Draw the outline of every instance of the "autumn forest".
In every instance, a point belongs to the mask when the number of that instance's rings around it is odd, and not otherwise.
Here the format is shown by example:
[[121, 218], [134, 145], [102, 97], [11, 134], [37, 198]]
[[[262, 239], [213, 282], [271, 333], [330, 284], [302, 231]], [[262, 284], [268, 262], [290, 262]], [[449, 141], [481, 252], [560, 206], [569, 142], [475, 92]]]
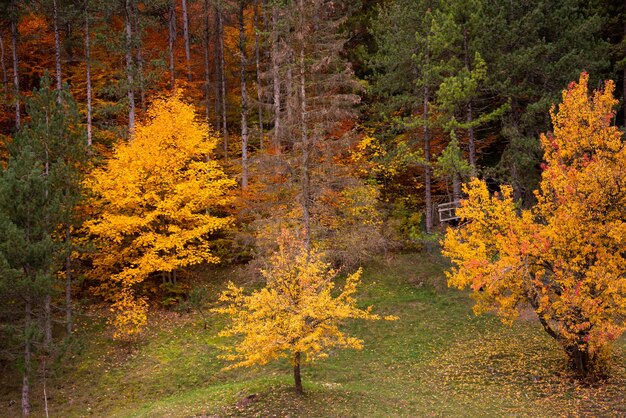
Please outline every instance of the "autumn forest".
[[603, 0], [110, 0], [1, 0], [0, 9], [0, 416], [146, 416], [621, 416], [626, 414], [626, 105], [626, 2]]

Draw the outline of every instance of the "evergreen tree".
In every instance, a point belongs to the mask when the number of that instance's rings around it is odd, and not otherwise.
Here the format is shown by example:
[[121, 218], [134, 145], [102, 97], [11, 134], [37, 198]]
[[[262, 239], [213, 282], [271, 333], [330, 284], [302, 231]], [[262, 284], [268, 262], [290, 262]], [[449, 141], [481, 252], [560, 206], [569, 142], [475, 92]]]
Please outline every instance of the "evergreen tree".
[[525, 2], [497, 2], [484, 9], [484, 21], [488, 23], [482, 36], [476, 41], [489, 69], [487, 84], [499, 102], [510, 100], [511, 111], [507, 113], [500, 133], [505, 146], [503, 153], [496, 173], [500, 180], [512, 184], [515, 200], [523, 200], [527, 206], [535, 200], [532, 191], [538, 186], [541, 156], [538, 135], [550, 128], [549, 111], [551, 104], [558, 102], [562, 87], [578, 77], [579, 73], [584, 70], [593, 75], [592, 86], [608, 77], [609, 61], [608, 43], [603, 38], [602, 30], [606, 23], [606, 9], [578, 0], [562, 0], [556, 1], [532, 0]]
[[[430, 233], [433, 225], [432, 204], [432, 176], [431, 157], [432, 117], [431, 106], [436, 89], [439, 83], [441, 70], [435, 57], [438, 53], [433, 37], [433, 16], [432, 9], [439, 3], [435, 1], [424, 1], [417, 4], [411, 1], [399, 0], [379, 8], [379, 15], [372, 23], [372, 29], [378, 50], [371, 56], [370, 63], [374, 72], [372, 79], [372, 93], [380, 98], [373, 107], [385, 118], [398, 113], [403, 117], [400, 126], [409, 131], [415, 131], [416, 126], [421, 125], [421, 133], [423, 145], [423, 176], [426, 232]], [[419, 143], [420, 137], [411, 140], [415, 147]]]
[[30, 410], [29, 401], [31, 366], [32, 357], [43, 341], [43, 348], [50, 350], [51, 336], [50, 300], [55, 292], [55, 274], [65, 250], [57, 234], [59, 224], [70, 222], [78, 194], [78, 177], [77, 164], [83, 160], [85, 142], [75, 103], [67, 90], [58, 91], [51, 89], [50, 80], [46, 75], [41, 86], [27, 103], [27, 113], [30, 118], [8, 146], [10, 157], [0, 176], [0, 294], [4, 300], [1, 316], [5, 330], [14, 337], [11, 341], [19, 341], [23, 352], [22, 363], [23, 379], [22, 402], [23, 415], [28, 415]]
[[[260, 179], [263, 192], [267, 197], [258, 202], [256, 209], [264, 213], [255, 220], [261, 246], [264, 239], [272, 247], [282, 225], [305, 231], [303, 240], [308, 247], [312, 242], [323, 242], [337, 261], [346, 261], [345, 257], [354, 259], [355, 246], [362, 246], [367, 240], [362, 237], [347, 247], [338, 244], [337, 236], [347, 237], [337, 229], [346, 220], [338, 202], [348, 202], [347, 194], [363, 185], [341, 161], [351, 143], [345, 127], [356, 119], [355, 106], [360, 101], [359, 88], [350, 66], [343, 57], [345, 38], [341, 28], [347, 13], [347, 2], [333, 2], [322, 0], [304, 0], [285, 3], [272, 3], [271, 50], [274, 105], [273, 148], [263, 160], [265, 164], [260, 174], [253, 177]], [[368, 237], [379, 236], [371, 229]], [[268, 177], [267, 172], [276, 174]]]

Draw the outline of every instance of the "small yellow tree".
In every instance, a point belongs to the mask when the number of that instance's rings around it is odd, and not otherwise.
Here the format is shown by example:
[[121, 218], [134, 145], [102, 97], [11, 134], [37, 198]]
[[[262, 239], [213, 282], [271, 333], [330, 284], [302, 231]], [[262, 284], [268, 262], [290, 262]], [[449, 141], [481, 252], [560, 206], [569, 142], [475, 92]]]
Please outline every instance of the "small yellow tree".
[[448, 230], [444, 243], [444, 254], [452, 259], [454, 266], [448, 276], [450, 285], [461, 288], [471, 287], [477, 303], [474, 310], [478, 313], [495, 309], [507, 321], [513, 320], [522, 306], [531, 306], [548, 334], [564, 348], [576, 370], [585, 375], [599, 365], [603, 347], [620, 336], [626, 329], [626, 147], [618, 128], [611, 125], [617, 100], [613, 98], [614, 84], [608, 81], [604, 90], [588, 93], [588, 74], [582, 73], [579, 83], [573, 83], [563, 93], [561, 106], [551, 110], [554, 132], [541, 137], [545, 161], [540, 190], [535, 192], [539, 203], [531, 210], [518, 211], [509, 186], [502, 187], [502, 193], [491, 196], [484, 182], [473, 180], [466, 189], [468, 196], [457, 213], [464, 220], [460, 228]]
[[138, 333], [146, 321], [147, 302], [136, 294], [137, 285], [154, 273], [167, 275], [179, 268], [200, 263], [215, 263], [219, 261], [211, 252], [209, 238], [211, 234], [229, 225], [232, 219], [219, 215], [219, 210], [231, 201], [231, 189], [236, 182], [226, 177], [218, 163], [207, 158], [216, 146], [216, 136], [207, 134], [207, 126], [198, 122], [193, 107], [185, 103], [178, 93], [170, 98], [155, 100], [148, 112], [146, 122], [136, 126], [134, 137], [131, 142], [119, 145], [111, 158], [103, 168], [95, 170], [87, 181], [88, 188], [94, 193], [94, 204], [102, 209], [100, 215], [87, 224], [88, 232], [95, 237], [98, 249], [93, 261], [93, 275], [101, 281], [98, 291], [112, 302], [116, 315], [113, 322], [116, 327], [116, 338]]
[[[342, 290], [334, 295], [336, 271], [323, 261], [321, 254], [316, 250], [307, 251], [303, 243], [284, 231], [279, 238], [279, 250], [271, 257], [269, 269], [260, 271], [267, 282], [266, 287], [246, 297], [242, 289], [230, 283], [219, 299], [225, 306], [213, 310], [230, 316], [232, 324], [221, 332], [220, 336], [230, 336], [243, 335], [241, 342], [230, 349], [230, 353], [220, 357], [237, 362], [227, 368], [266, 364], [273, 359], [290, 356], [293, 367], [296, 394], [303, 394], [300, 370], [301, 363], [325, 357], [330, 347], [362, 349], [362, 340], [348, 336], [338, 328], [344, 319], [353, 318], [377, 320], [381, 317], [371, 313], [371, 308], [359, 309], [356, 305], [355, 293], [360, 282], [361, 270], [348, 276]], [[395, 317], [386, 317], [389, 321]]]

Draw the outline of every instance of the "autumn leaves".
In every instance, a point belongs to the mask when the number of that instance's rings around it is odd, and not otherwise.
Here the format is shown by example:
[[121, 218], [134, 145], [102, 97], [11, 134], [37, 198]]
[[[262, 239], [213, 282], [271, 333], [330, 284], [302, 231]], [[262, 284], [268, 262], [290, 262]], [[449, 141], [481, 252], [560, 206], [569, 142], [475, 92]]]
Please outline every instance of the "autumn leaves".
[[[175, 271], [195, 264], [219, 262], [211, 249], [210, 236], [233, 222], [223, 209], [233, 200], [234, 180], [228, 178], [214, 159], [208, 158], [218, 141], [211, 131], [198, 122], [192, 106], [184, 102], [179, 93], [169, 98], [156, 100], [149, 111], [147, 121], [137, 125], [133, 140], [119, 145], [105, 165], [95, 170], [85, 182], [93, 194], [93, 203], [102, 209], [96, 218], [86, 223], [86, 228], [98, 247], [93, 258], [92, 278], [100, 283], [97, 292], [112, 303], [114, 336], [123, 339], [138, 334], [147, 323], [148, 301], [136, 289], [157, 273], [170, 280]], [[271, 257], [268, 268], [261, 272], [267, 284], [265, 288], [248, 296], [232, 283], [219, 299], [224, 304], [214, 312], [230, 315], [232, 324], [220, 334], [224, 336], [244, 335], [243, 339], [225, 359], [237, 361], [234, 366], [262, 364], [289, 353], [299, 374], [300, 363], [324, 356], [329, 347], [361, 348], [362, 342], [357, 338], [346, 336], [339, 328], [341, 321], [348, 318], [381, 319], [378, 315], [357, 307], [355, 295], [360, 279], [361, 270], [348, 276], [341, 293], [334, 295], [336, 272], [323, 259], [322, 252], [305, 247], [304, 242], [285, 230], [280, 236], [278, 251]], [[296, 386], [301, 393], [303, 387], [298, 376]]]
[[[289, 357], [293, 365], [296, 393], [303, 393], [300, 371], [301, 363], [325, 357], [331, 347], [362, 349], [362, 340], [346, 335], [339, 327], [343, 320], [352, 319], [380, 320], [381, 316], [371, 313], [371, 308], [362, 309], [357, 306], [356, 291], [360, 281], [361, 269], [347, 276], [344, 287], [339, 291], [335, 291], [335, 280], [337, 273], [323, 258], [322, 253], [316, 250], [307, 250], [300, 240], [284, 229], [279, 239], [279, 250], [271, 257], [268, 268], [261, 271], [267, 286], [247, 296], [231, 282], [220, 298], [222, 305], [213, 311], [229, 315], [232, 321], [231, 325], [221, 332], [221, 336], [244, 336], [223, 358], [235, 362], [230, 368], [263, 364], [281, 357]], [[388, 321], [396, 317], [386, 317]]]
[[451, 258], [455, 266], [448, 275], [450, 285], [460, 288], [471, 287], [476, 302], [475, 309], [477, 313], [495, 310], [503, 320], [510, 321], [516, 318], [521, 307], [529, 305], [536, 313], [543, 327], [566, 351], [575, 370], [585, 375], [601, 368], [607, 346], [626, 330], [626, 244], [626, 148], [619, 129], [611, 125], [617, 100], [613, 98], [614, 84], [608, 81], [604, 89], [590, 94], [588, 90], [588, 75], [583, 72], [578, 83], [573, 83], [563, 92], [561, 105], [552, 108], [553, 133], [541, 136], [545, 162], [539, 191], [535, 192], [538, 204], [530, 210], [521, 210], [512, 197], [512, 189], [506, 185], [495, 195], [490, 194], [484, 181], [474, 180], [465, 188], [468, 196], [457, 213], [465, 220], [460, 229], [449, 229], [444, 242], [444, 254]]
[[[626, 264], [624, 248], [626, 209], [626, 150], [619, 130], [610, 124], [614, 113], [613, 83], [608, 82], [603, 90], [589, 94], [586, 73], [563, 93], [562, 104], [551, 111], [555, 132], [541, 136], [545, 161], [540, 190], [536, 192], [538, 204], [532, 209], [519, 209], [510, 186], [502, 186], [498, 193], [491, 193], [484, 182], [474, 178], [465, 188], [467, 197], [457, 213], [465, 220], [459, 229], [449, 229], [443, 244], [445, 253], [455, 264], [448, 276], [450, 286], [473, 289], [476, 313], [495, 311], [506, 322], [514, 321], [522, 307], [531, 305], [545, 331], [563, 347], [576, 371], [586, 375], [599, 369], [607, 346], [626, 330]], [[117, 337], [137, 334], [146, 321], [147, 302], [134, 293], [134, 286], [157, 273], [168, 275], [189, 265], [219, 261], [210, 248], [210, 235], [232, 222], [223, 209], [231, 200], [234, 183], [213, 160], [207, 159], [217, 140], [196, 121], [193, 109], [176, 96], [155, 101], [147, 122], [138, 126], [133, 142], [119, 146], [111, 160], [86, 181], [103, 210], [98, 218], [86, 224], [90, 233], [98, 239], [99, 251], [94, 260], [94, 275], [101, 279], [100, 293], [114, 303]], [[266, 286], [248, 295], [231, 282], [213, 312], [229, 315], [231, 323], [220, 335], [241, 337], [224, 356], [235, 367], [263, 364], [277, 358], [288, 357], [293, 365], [296, 390], [302, 392], [300, 364], [326, 355], [328, 348], [361, 348], [362, 340], [344, 334], [339, 325], [348, 318], [375, 320], [382, 318], [357, 306], [355, 297], [361, 270], [347, 276], [343, 289], [335, 289], [336, 273], [324, 259], [322, 253], [285, 230], [279, 238], [278, 247], [262, 273]]]
[[215, 263], [220, 260], [211, 250], [208, 239], [211, 234], [229, 225], [233, 220], [224, 214], [223, 208], [231, 202], [234, 180], [227, 178], [219, 164], [208, 157], [215, 147], [217, 140], [212, 131], [207, 132], [206, 125], [198, 123], [193, 107], [182, 100], [179, 93], [170, 98], [156, 100], [149, 111], [147, 121], [137, 125], [134, 138], [131, 142], [120, 144], [105, 166], [94, 171], [87, 181], [96, 203], [102, 210], [98, 217], [85, 225], [95, 239], [98, 249], [93, 260], [92, 277], [100, 282], [97, 292], [113, 303], [115, 332], [116, 337], [130, 336], [139, 332], [146, 322], [147, 301], [135, 292], [136, 287], [152, 275], [161, 274], [164, 280], [171, 280], [177, 269], [201, 263]]

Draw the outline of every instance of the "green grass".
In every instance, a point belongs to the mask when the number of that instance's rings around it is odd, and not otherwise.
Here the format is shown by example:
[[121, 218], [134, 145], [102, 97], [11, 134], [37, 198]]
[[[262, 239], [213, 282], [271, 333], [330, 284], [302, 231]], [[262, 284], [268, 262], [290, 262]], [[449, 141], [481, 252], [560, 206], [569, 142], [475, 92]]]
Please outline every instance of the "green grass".
[[[613, 416], [626, 414], [626, 366], [622, 352], [626, 345], [623, 338], [618, 345], [611, 378], [593, 386], [582, 385], [567, 373], [562, 352], [534, 321], [530, 320], [507, 327], [491, 316], [474, 317], [467, 293], [447, 289], [442, 274], [444, 263], [439, 257], [419, 254], [405, 254], [386, 261], [380, 260], [366, 266], [359, 298], [363, 305], [374, 305], [377, 313], [400, 316], [399, 321], [355, 321], [345, 325], [348, 331], [364, 340], [365, 349], [333, 352], [329, 358], [304, 367], [303, 373], [306, 396], [294, 396], [289, 364], [280, 361], [262, 368], [222, 371], [224, 363], [217, 359], [220, 344], [226, 343], [215, 336], [225, 319], [210, 315], [208, 329], [204, 330], [200, 316], [192, 313], [161, 312], [152, 316], [147, 334], [133, 346], [121, 346], [111, 340], [110, 332], [100, 319], [96, 322], [85, 317], [75, 339], [47, 382], [51, 417], [110, 417], [277, 416], [368, 416]], [[0, 398], [0, 416], [19, 416], [19, 382], [15, 381]], [[42, 388], [38, 385], [33, 394], [34, 416], [43, 415]], [[216, 294], [216, 278], [206, 285]], [[12, 407], [7, 406], [10, 400], [17, 401]], [[244, 399], [251, 394], [257, 395], [251, 400]]]

